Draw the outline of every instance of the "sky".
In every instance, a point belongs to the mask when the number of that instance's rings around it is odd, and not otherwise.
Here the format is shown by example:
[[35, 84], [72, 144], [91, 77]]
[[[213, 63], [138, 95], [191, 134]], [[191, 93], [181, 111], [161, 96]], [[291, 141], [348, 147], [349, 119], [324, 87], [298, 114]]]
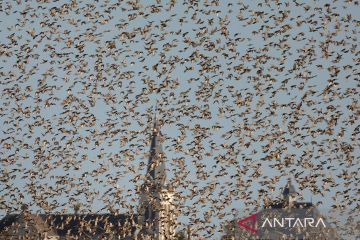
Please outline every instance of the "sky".
[[71, 212], [74, 204], [81, 202], [83, 212], [108, 212], [110, 207], [125, 213], [139, 204], [136, 189], [143, 183], [150, 143], [151, 126], [155, 114], [162, 122], [161, 131], [165, 139], [162, 144], [167, 160], [168, 181], [179, 195], [177, 202], [181, 213], [178, 219], [180, 229], [191, 223], [195, 231], [209, 239], [220, 238], [222, 222], [246, 215], [261, 208], [263, 199], [280, 197], [282, 188], [290, 177], [304, 201], [311, 201], [327, 212], [335, 205], [343, 205], [344, 211], [355, 212], [357, 205], [359, 159], [358, 120], [358, 1], [352, 1], [57, 1], [53, 2], [17, 1], [3, 1], [1, 15], [1, 61], [0, 148], [1, 153], [0, 216], [19, 210], [22, 204], [28, 204], [33, 212]]

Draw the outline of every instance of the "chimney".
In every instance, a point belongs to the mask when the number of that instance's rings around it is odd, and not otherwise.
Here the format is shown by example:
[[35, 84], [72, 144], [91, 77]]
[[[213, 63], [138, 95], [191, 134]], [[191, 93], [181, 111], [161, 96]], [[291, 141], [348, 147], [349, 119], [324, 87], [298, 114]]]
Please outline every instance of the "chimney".
[[79, 204], [75, 204], [74, 207], [74, 212], [76, 216], [79, 212], [80, 208], [80, 204], [78, 203]]
[[191, 240], [191, 229], [189, 225], [187, 227], [187, 240]]
[[30, 207], [26, 204], [22, 204], [20, 210], [21, 208], [21, 213], [23, 214], [28, 212], [29, 208]]

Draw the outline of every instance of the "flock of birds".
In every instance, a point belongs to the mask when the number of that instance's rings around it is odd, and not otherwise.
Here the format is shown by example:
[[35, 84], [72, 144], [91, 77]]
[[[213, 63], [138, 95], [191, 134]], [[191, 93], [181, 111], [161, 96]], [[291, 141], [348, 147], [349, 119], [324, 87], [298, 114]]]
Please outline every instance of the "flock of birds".
[[2, 216], [19, 210], [22, 204], [27, 203], [34, 212], [70, 212], [74, 204], [81, 203], [83, 211], [105, 212], [114, 208], [122, 212], [134, 211], [138, 203], [138, 190], [144, 179], [149, 151], [152, 121], [156, 113], [164, 139], [162, 144], [167, 161], [168, 182], [177, 192], [176, 204], [179, 211], [179, 228], [191, 224], [193, 230], [210, 240], [218, 236], [222, 222], [238, 217], [239, 212], [261, 207], [266, 198], [275, 198], [288, 177], [293, 178], [294, 184], [307, 200], [311, 197], [319, 207], [353, 213], [359, 211], [359, 119], [359, 54], [358, 50], [359, 0], [305, 1], [294, 0], [278, 1], [161, 0], [47, 1], [17, 1], [2, 2], [1, 18], [0, 117], [2, 126], [0, 136], [0, 207]]

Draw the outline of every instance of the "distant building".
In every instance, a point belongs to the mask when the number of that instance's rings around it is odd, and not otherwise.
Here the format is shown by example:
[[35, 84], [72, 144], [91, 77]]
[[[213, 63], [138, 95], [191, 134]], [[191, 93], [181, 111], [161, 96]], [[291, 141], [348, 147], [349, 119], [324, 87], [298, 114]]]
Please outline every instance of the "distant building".
[[135, 222], [130, 220], [129, 215], [101, 214], [32, 214], [28, 212], [24, 212], [20, 214], [14, 214], [8, 215], [0, 221], [0, 240], [25, 239], [49, 240], [72, 239], [135, 239]]
[[[311, 202], [297, 202], [297, 193], [290, 180], [289, 180], [283, 191], [281, 200], [266, 202], [265, 203], [264, 209], [257, 213], [256, 214], [256, 225], [250, 226], [258, 231], [255, 233], [245, 228], [238, 225], [238, 219], [233, 220], [228, 223], [225, 230], [226, 234], [222, 238], [222, 240], [262, 239], [276, 240], [279, 239], [304, 239], [334, 240], [339, 239], [337, 232], [330, 225]], [[302, 223], [296, 224], [296, 227], [287, 227], [289, 222], [280, 221], [287, 218], [304, 219], [304, 217], [314, 219], [322, 219], [326, 228], [321, 223], [315, 228], [307, 226], [308, 227], [299, 227]], [[260, 226], [259, 222], [263, 224], [265, 219], [273, 219], [276, 218], [276, 227], [268, 221], [264, 226]], [[284, 227], [278, 228], [283, 223]], [[248, 225], [252, 225], [250, 221]]]
[[150, 154], [146, 176], [146, 180], [142, 186], [141, 191], [140, 202], [138, 211], [139, 215], [138, 221], [141, 228], [140, 234], [138, 235], [139, 239], [147, 239], [158, 240], [173, 239], [175, 236], [175, 210], [173, 202], [174, 200], [174, 193], [171, 187], [168, 186], [166, 182], [166, 177], [165, 156], [161, 146], [161, 141], [162, 141], [160, 132], [159, 123], [155, 120], [153, 128], [153, 134], [151, 144]]
[[0, 221], [0, 240], [26, 239], [34, 239], [53, 240], [60, 239], [59, 235], [53, 231], [51, 227], [47, 224], [42, 216], [28, 213], [25, 207], [22, 208], [22, 213], [18, 214], [14, 214], [8, 215]]
[[165, 158], [161, 145], [161, 137], [159, 124], [155, 119], [152, 131], [150, 153], [146, 175], [146, 179], [141, 188], [140, 199], [138, 214], [78, 214], [77, 212], [73, 214], [32, 214], [24, 207], [21, 213], [6, 215], [0, 222], [0, 240], [25, 239], [50, 240], [61, 239], [136, 239], [167, 240], [175, 238], [175, 209], [173, 203], [174, 197], [174, 193], [171, 188], [167, 185], [166, 180]]

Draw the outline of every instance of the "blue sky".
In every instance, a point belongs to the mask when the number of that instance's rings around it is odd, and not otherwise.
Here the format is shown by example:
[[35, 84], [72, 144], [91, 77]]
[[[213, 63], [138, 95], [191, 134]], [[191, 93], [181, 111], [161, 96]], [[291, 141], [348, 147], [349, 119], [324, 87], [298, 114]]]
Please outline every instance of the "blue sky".
[[[241, 1], [237, 3], [231, 1], [178, 2], [172, 7], [169, 1], [139, 1], [137, 5], [130, 1], [82, 2], [72, 3], [65, 1], [46, 3], [4, 1], [1, 14], [1, 125], [1, 213], [14, 212], [24, 203], [30, 204], [33, 211], [72, 211], [72, 203], [81, 202], [86, 211], [107, 211], [106, 202], [123, 213], [139, 204], [135, 188], [141, 185], [146, 168], [150, 129], [156, 103], [158, 102], [157, 117], [164, 121], [161, 133], [166, 137], [162, 147], [166, 153], [169, 183], [174, 184], [181, 197], [179, 201], [183, 214], [179, 218], [179, 229], [190, 223], [205, 237], [211, 238], [205, 230], [214, 231], [216, 237], [220, 236], [220, 226], [222, 222], [255, 210], [265, 196], [276, 198], [290, 176], [305, 201], [322, 202], [321, 208], [328, 209], [333, 205], [342, 204], [350, 211], [355, 209], [358, 178], [358, 69], [357, 64], [358, 6], [356, 2], [318, 2], [263, 2]], [[103, 193], [110, 189], [118, 196]], [[212, 183], [218, 183], [213, 191], [210, 187]], [[210, 215], [209, 221], [205, 221], [206, 211]], [[266, 194], [259, 195], [259, 190], [264, 190]], [[197, 219], [204, 222], [195, 224]]]

